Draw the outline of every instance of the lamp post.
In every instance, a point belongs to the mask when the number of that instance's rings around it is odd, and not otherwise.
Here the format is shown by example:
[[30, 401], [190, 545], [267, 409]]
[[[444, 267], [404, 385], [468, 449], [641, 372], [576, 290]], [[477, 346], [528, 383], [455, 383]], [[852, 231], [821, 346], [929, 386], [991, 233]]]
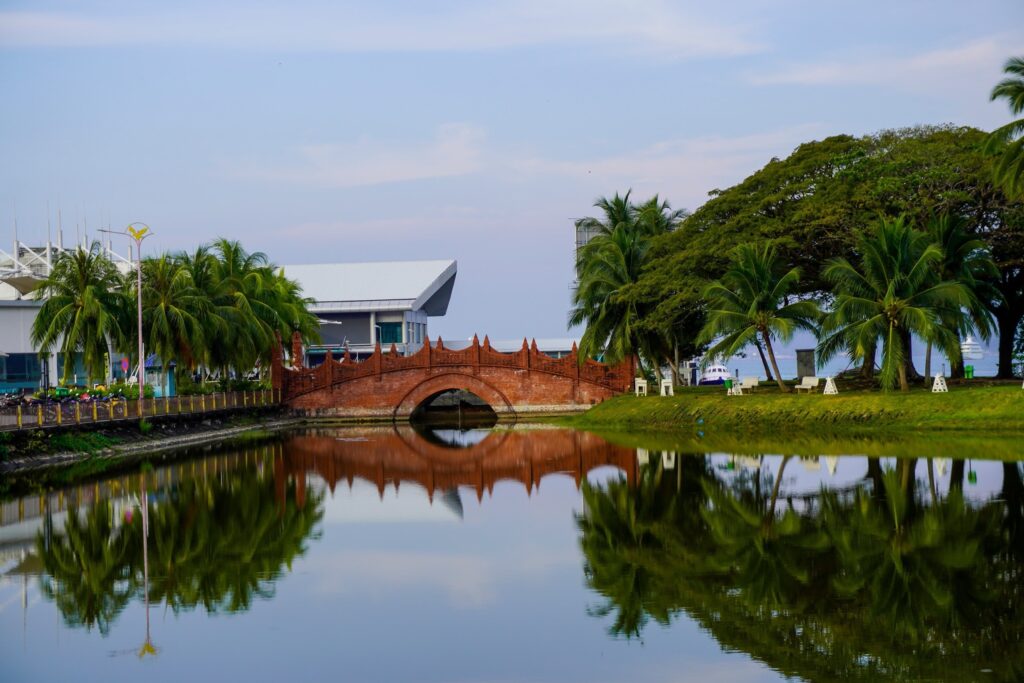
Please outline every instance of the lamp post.
[[141, 254], [142, 241], [152, 234], [148, 225], [140, 222], [134, 222], [129, 224], [124, 232], [117, 231], [101, 230], [103, 232], [126, 235], [132, 238], [136, 245], [137, 267], [137, 310], [138, 332], [138, 352], [139, 364], [137, 374], [137, 382], [139, 390], [138, 413], [141, 419], [144, 414], [145, 361], [144, 352], [142, 314], [142, 298], [141, 289], [142, 285]]

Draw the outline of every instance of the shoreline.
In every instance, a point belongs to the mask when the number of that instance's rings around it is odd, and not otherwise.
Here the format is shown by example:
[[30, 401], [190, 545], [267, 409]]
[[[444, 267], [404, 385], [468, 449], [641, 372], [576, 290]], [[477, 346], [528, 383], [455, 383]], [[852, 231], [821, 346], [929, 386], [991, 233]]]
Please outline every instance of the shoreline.
[[135, 458], [200, 447], [241, 437], [248, 433], [257, 432], [276, 433], [306, 424], [306, 418], [288, 416], [261, 417], [244, 424], [206, 425], [200, 422], [192, 426], [200, 428], [187, 433], [147, 437], [139, 434], [139, 438], [92, 451], [70, 451], [17, 456], [0, 462], [0, 475], [7, 476], [29, 474], [42, 471], [55, 471], [88, 461], [103, 462], [112, 465]]
[[672, 397], [622, 395], [601, 403], [581, 415], [556, 419], [557, 424], [593, 431], [670, 433], [719, 432], [723, 431], [756, 436], [774, 436], [781, 431], [791, 436], [877, 437], [886, 436], [897, 437], [908, 433], [999, 434], [1024, 437], [1024, 389], [1015, 385], [959, 386], [946, 393], [932, 394], [930, 390], [920, 389], [907, 392], [848, 391], [831, 397], [819, 394], [783, 394], [766, 386], [744, 396], [727, 396], [723, 390], [684, 390]]

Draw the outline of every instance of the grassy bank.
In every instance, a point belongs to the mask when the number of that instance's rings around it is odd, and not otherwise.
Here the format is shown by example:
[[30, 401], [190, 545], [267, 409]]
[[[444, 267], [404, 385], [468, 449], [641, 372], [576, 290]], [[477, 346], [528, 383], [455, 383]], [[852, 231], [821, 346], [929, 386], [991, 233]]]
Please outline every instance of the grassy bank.
[[978, 435], [985, 434], [1024, 432], [1024, 392], [1019, 385], [995, 385], [978, 383], [952, 387], [946, 394], [933, 394], [924, 388], [908, 392], [847, 391], [835, 396], [816, 394], [786, 394], [765, 388], [743, 396], [727, 396], [722, 388], [685, 390], [673, 397], [646, 397], [622, 396], [603, 402], [582, 415], [564, 419], [563, 424], [595, 431], [618, 432], [641, 430], [660, 432], [703, 432], [709, 434], [736, 432], [793, 437], [797, 435], [812, 436], [823, 432], [850, 435], [907, 432], [970, 432]]

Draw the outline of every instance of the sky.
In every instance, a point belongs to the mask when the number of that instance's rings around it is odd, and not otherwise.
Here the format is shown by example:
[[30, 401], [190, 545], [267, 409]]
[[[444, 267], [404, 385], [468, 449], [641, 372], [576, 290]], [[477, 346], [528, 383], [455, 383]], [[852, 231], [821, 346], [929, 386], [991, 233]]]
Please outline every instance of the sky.
[[657, 194], [677, 208], [697, 209], [712, 189], [731, 186], [806, 140], [921, 124], [957, 123], [989, 130], [1010, 120], [1006, 105], [987, 98], [1008, 56], [1024, 54], [1024, 4], [1017, 0], [857, 2], [786, 0], [719, 3], [597, 0], [385, 2], [70, 2], [0, 2], [0, 245], [11, 242], [16, 220], [21, 240], [41, 240], [60, 217], [67, 235], [143, 220], [155, 233], [148, 250], [178, 250], [222, 235], [268, 254], [276, 264], [435, 258], [457, 258], [460, 272], [447, 316], [431, 321], [431, 333], [455, 339], [487, 334], [493, 339], [565, 337], [573, 273], [573, 219], [592, 214], [595, 199], [631, 189], [638, 200]]

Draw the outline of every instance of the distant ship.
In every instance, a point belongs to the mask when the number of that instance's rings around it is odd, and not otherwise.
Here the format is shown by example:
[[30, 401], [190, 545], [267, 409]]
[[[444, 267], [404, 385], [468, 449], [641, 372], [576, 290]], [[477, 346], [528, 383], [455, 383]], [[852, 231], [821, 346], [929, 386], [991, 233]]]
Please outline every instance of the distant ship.
[[982, 348], [978, 342], [971, 336], [967, 336], [961, 345], [962, 356], [964, 360], [980, 360], [984, 358], [984, 353]]

